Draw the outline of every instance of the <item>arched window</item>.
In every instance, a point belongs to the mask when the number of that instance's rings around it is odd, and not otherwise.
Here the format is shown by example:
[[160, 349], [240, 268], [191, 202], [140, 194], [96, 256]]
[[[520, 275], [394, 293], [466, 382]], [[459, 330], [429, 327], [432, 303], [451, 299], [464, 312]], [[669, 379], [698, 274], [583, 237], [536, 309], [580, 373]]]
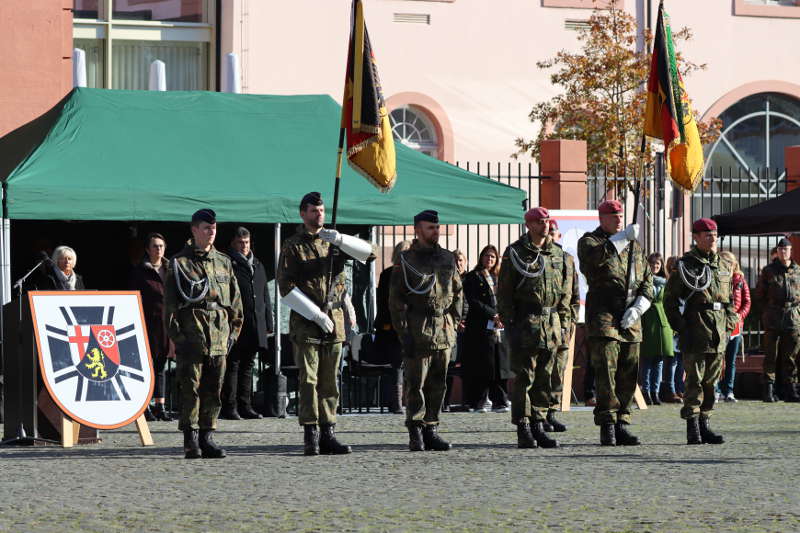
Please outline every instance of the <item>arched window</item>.
[[785, 166], [784, 159], [784, 147], [800, 144], [800, 101], [786, 94], [767, 92], [745, 97], [725, 110], [719, 117], [723, 121], [722, 135], [708, 150], [706, 159], [708, 168], [732, 168], [736, 174], [739, 170], [757, 181], [757, 176], [768, 168], [774, 177], [776, 171], [782, 179]]
[[413, 149], [435, 158], [439, 157], [439, 140], [436, 132], [437, 130], [430, 117], [423, 111], [410, 105], [406, 105], [391, 111], [390, 118], [394, 139]]

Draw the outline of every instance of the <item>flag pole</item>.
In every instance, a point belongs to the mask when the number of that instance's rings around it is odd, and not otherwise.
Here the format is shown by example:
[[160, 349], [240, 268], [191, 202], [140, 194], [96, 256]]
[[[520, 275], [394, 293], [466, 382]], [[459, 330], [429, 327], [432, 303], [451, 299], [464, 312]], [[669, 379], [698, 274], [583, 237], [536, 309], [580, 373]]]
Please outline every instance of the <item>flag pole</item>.
[[[641, 188], [641, 183], [644, 178], [644, 158], [646, 146], [646, 137], [643, 132], [641, 140], [640, 155], [640, 169], [639, 176], [635, 177], [634, 194], [633, 224], [637, 223], [640, 204]], [[635, 246], [635, 241], [631, 241], [628, 258], [626, 277], [626, 290], [625, 294], [629, 301], [632, 288], [633, 266]]]

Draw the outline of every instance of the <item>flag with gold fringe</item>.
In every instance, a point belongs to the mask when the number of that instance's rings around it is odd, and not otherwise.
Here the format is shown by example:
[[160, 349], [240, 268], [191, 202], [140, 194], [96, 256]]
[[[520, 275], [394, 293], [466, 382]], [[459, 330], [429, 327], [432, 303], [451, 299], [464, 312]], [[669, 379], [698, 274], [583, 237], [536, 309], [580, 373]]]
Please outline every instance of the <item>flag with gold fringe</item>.
[[645, 135], [663, 140], [667, 156], [667, 164], [668, 172], [674, 183], [685, 190], [693, 191], [701, 178], [704, 166], [703, 149], [696, 123], [681, 75], [678, 71], [669, 17], [664, 10], [662, 1], [659, 6], [649, 79], [644, 131]]
[[342, 128], [346, 129], [347, 155], [349, 165], [366, 178], [382, 192], [388, 192], [394, 186], [396, 179], [396, 164], [395, 149], [389, 117], [383, 97], [375, 60], [364, 19], [362, 0], [353, 0], [353, 10], [342, 112]]

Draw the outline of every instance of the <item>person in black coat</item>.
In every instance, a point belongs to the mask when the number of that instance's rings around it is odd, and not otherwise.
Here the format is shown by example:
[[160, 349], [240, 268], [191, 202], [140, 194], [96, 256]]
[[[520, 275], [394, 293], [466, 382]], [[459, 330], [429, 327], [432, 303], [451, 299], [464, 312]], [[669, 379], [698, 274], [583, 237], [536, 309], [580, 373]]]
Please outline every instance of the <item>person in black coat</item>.
[[69, 246], [59, 246], [54, 251], [51, 257], [51, 262], [42, 265], [42, 270], [35, 284], [36, 288], [40, 290], [85, 290], [83, 279], [74, 269], [77, 263], [77, 256], [75, 251]]
[[170, 342], [167, 335], [164, 314], [164, 285], [169, 267], [168, 261], [164, 258], [166, 243], [162, 234], [152, 233], [145, 238], [145, 255], [142, 261], [132, 270], [129, 282], [130, 289], [140, 291], [143, 310], [154, 371], [154, 407], [145, 411], [145, 415], [148, 420], [173, 421], [165, 408], [165, 366], [170, 353]]
[[268, 347], [267, 339], [274, 331], [271, 299], [268, 290], [266, 273], [263, 264], [255, 257], [250, 245], [250, 231], [243, 227], [238, 227], [235, 232], [229, 252], [241, 294], [244, 316], [244, 323], [240, 334], [227, 358], [227, 365], [222, 392], [222, 410], [219, 418], [230, 419], [259, 419], [263, 417], [252, 408], [252, 374], [256, 353]]
[[504, 412], [509, 408], [507, 393], [501, 377], [500, 368], [504, 348], [499, 334], [503, 327], [496, 309], [496, 285], [499, 272], [499, 253], [493, 245], [488, 245], [481, 252], [478, 263], [474, 269], [468, 273], [464, 280], [463, 287], [465, 298], [469, 306], [463, 338], [462, 359], [462, 369], [465, 385], [465, 399], [475, 412], [486, 412], [490, 400], [495, 411]]
[[410, 241], [402, 241], [395, 246], [392, 256], [392, 265], [381, 272], [376, 290], [376, 307], [374, 351], [375, 358], [370, 362], [374, 364], [391, 364], [395, 372], [395, 378], [391, 386], [391, 392], [388, 396], [388, 404], [390, 412], [397, 414], [403, 412], [402, 401], [402, 391], [403, 387], [401, 366], [403, 357], [402, 346], [396, 332], [393, 327], [388, 305], [393, 267], [399, 260], [399, 255], [410, 248]]

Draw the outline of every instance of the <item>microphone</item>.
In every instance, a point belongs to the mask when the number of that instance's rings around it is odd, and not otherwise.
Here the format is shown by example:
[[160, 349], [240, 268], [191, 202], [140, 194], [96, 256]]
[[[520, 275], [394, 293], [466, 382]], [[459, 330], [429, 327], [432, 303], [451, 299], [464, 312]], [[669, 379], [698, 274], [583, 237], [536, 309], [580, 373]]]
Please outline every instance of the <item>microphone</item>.
[[44, 251], [40, 251], [39, 254], [39, 258], [40, 262], [50, 267], [53, 263], [49, 255]]

